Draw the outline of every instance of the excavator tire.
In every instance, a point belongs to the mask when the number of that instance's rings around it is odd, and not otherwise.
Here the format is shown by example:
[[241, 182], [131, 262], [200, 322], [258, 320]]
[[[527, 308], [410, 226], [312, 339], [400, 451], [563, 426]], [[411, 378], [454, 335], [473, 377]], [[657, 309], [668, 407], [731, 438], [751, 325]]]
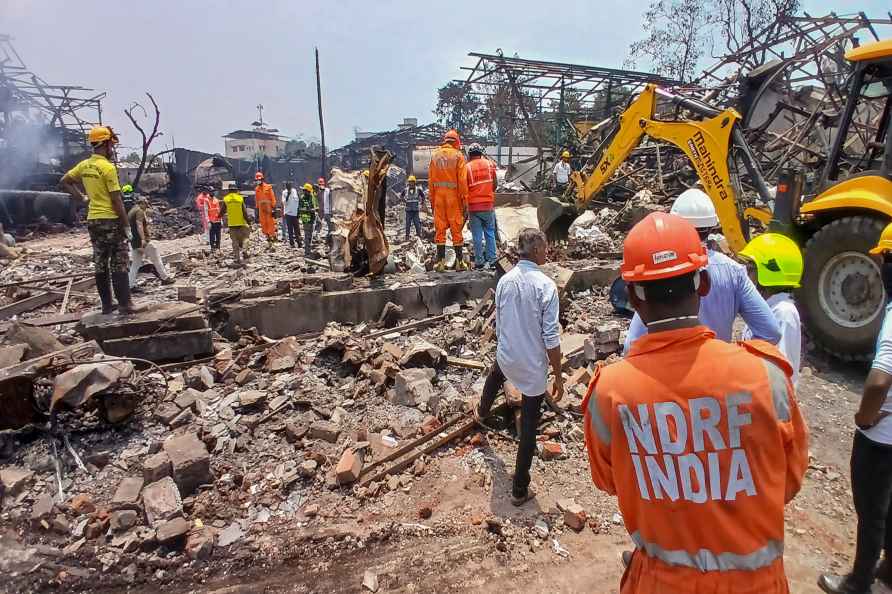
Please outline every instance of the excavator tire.
[[873, 356], [876, 338], [884, 317], [885, 293], [879, 268], [867, 251], [875, 246], [886, 221], [868, 216], [851, 216], [834, 220], [820, 228], [806, 243], [804, 254], [804, 272], [800, 288], [796, 294], [807, 333], [821, 349], [845, 361], [869, 360]]

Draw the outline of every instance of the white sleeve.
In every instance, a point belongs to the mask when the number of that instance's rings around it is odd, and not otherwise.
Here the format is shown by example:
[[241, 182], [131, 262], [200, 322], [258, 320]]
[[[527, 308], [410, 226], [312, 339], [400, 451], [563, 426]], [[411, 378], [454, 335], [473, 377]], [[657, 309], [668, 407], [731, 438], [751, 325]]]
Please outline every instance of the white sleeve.
[[889, 312], [892, 305], [889, 305], [886, 310], [884, 319], [877, 341], [875, 357], [871, 367], [892, 375], [892, 317]]
[[797, 311], [780, 310], [777, 315], [777, 319], [781, 332], [781, 337], [777, 345], [778, 348], [792, 366], [797, 376], [801, 361], [801, 325]]

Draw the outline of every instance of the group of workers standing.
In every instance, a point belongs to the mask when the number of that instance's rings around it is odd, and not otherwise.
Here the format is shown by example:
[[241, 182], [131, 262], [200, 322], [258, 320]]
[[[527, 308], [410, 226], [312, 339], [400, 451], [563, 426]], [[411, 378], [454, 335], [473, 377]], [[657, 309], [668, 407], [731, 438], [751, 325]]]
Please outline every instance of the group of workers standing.
[[[303, 248], [305, 257], [311, 257], [314, 233], [321, 230], [322, 221], [327, 225], [326, 242], [330, 242], [332, 230], [332, 211], [331, 194], [324, 178], [318, 178], [316, 186], [306, 182], [298, 191], [291, 180], [286, 182], [278, 200], [272, 184], [267, 182], [262, 172], [256, 172], [255, 177], [255, 209], [260, 229], [270, 249], [279, 240], [280, 228], [282, 241], [287, 239], [291, 248]], [[234, 186], [218, 190], [220, 197], [215, 196], [212, 190], [203, 188], [196, 195], [196, 206], [205, 235], [212, 251], [220, 249], [220, 238], [224, 215], [232, 243], [236, 266], [242, 265], [244, 252], [251, 232], [251, 221], [242, 195]]]

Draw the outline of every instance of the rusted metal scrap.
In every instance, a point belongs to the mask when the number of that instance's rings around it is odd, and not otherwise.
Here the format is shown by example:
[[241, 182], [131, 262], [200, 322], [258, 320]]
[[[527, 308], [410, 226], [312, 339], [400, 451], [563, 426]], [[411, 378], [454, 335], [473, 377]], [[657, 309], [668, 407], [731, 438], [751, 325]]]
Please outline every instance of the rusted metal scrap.
[[379, 274], [386, 265], [389, 255], [389, 245], [384, 230], [383, 224], [387, 190], [386, 186], [387, 172], [394, 155], [390, 151], [372, 148], [365, 198], [364, 211], [355, 213], [351, 221], [348, 236], [348, 242], [351, 259], [350, 265], [353, 273], [364, 273], [367, 268], [369, 274]]

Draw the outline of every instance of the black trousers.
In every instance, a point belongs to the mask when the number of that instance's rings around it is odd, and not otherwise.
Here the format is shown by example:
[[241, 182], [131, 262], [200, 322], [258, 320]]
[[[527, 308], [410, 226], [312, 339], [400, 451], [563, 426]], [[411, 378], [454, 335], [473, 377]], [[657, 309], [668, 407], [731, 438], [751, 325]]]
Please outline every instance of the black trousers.
[[220, 249], [221, 236], [222, 222], [210, 222], [209, 227], [209, 241], [211, 249]]
[[881, 551], [885, 551], [886, 559], [892, 558], [892, 514], [889, 513], [892, 500], [892, 446], [876, 442], [863, 435], [860, 431], [856, 431], [853, 443], [851, 459], [851, 480], [854, 504], [857, 516], [857, 537], [856, 552], [852, 576], [857, 586], [866, 590], [873, 582], [876, 565], [880, 557]]
[[[536, 434], [545, 394], [534, 396], [524, 394], [522, 398], [521, 417], [521, 427], [512, 492], [515, 497], [522, 497], [526, 495], [531, 480], [530, 472], [533, 456], [536, 450]], [[487, 416], [498, 394], [507, 379], [499, 366], [498, 362], [495, 362], [485, 382], [478, 413], [482, 419]]]
[[304, 247], [305, 257], [308, 258], [311, 256], [311, 252], [315, 222], [312, 218], [309, 222], [303, 222], [304, 238]]
[[302, 240], [299, 228], [299, 220], [297, 215], [284, 215], [285, 223], [289, 242], [291, 247], [295, 247], [295, 239], [299, 247], [302, 246]]
[[419, 238], [422, 236], [422, 229], [419, 211], [407, 211], [405, 213], [405, 237], [407, 241], [410, 236], [410, 229], [414, 226], [416, 234]]

